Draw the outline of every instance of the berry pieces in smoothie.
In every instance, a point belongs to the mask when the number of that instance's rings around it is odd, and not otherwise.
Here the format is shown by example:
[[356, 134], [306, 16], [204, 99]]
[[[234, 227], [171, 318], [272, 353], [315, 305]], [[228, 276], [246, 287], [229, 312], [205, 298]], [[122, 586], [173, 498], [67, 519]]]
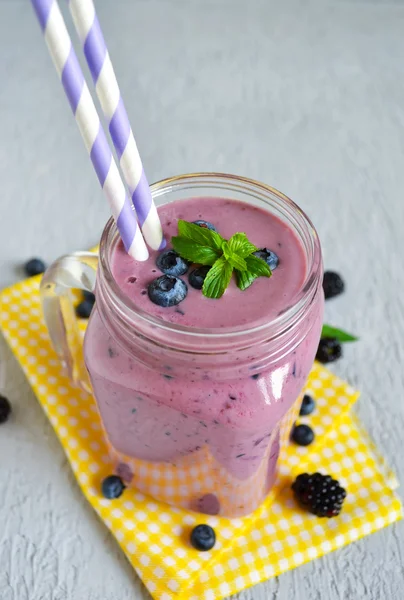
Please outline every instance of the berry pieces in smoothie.
[[272, 251], [266, 248], [263, 248], [254, 253], [254, 255], [259, 258], [263, 260], [267, 263], [271, 270], [272, 272], [276, 269], [279, 264], [279, 257]]
[[207, 221], [203, 220], [197, 220], [192, 222], [197, 225], [198, 225], [203, 228], [209, 229], [209, 230], [217, 232], [217, 230], [215, 226], [211, 223]]
[[294, 425], [292, 432], [292, 436], [291, 434], [292, 441], [301, 446], [306, 446], [310, 445], [313, 441], [315, 436], [312, 428], [304, 424]]
[[33, 258], [31, 259], [25, 263], [24, 268], [26, 275], [30, 277], [33, 276], [44, 273], [46, 269], [46, 265], [45, 265], [44, 261], [38, 258]]
[[11, 413], [11, 407], [10, 403], [7, 398], [1, 395], [0, 396], [0, 424], [6, 422], [8, 419]]
[[205, 524], [200, 524], [195, 527], [192, 531], [190, 540], [193, 547], [200, 551], [207, 551], [211, 550], [214, 546], [216, 541], [216, 537], [214, 529], [210, 526]]
[[313, 398], [309, 395], [305, 394], [303, 398], [302, 403], [299, 414], [301, 416], [306, 416], [310, 414], [314, 411], [315, 407], [315, 402]]
[[346, 491], [338, 482], [329, 475], [323, 475], [319, 473], [310, 474], [304, 473], [298, 476], [292, 485], [292, 489], [298, 502], [316, 516], [329, 518], [337, 516], [340, 512], [346, 495]]
[[148, 287], [148, 294], [151, 301], [155, 304], [162, 307], [170, 307], [179, 304], [187, 295], [188, 289], [184, 281], [177, 277], [167, 275], [163, 275], [152, 281]]
[[323, 287], [325, 299], [328, 299], [336, 296], [340, 294], [344, 291], [345, 287], [344, 281], [338, 273], [330, 271], [326, 271], [324, 274], [323, 283]]
[[110, 475], [105, 478], [102, 482], [101, 488], [102, 494], [105, 498], [110, 499], [114, 499], [119, 498], [122, 494], [126, 486], [124, 484], [121, 478], [117, 475]]
[[220, 504], [218, 499], [216, 495], [212, 493], [208, 493], [198, 499], [197, 504], [197, 510], [202, 513], [214, 516], [215, 515], [219, 514], [220, 510]]
[[189, 263], [178, 255], [174, 250], [167, 250], [158, 255], [156, 262], [157, 267], [164, 273], [176, 277], [184, 274], [188, 271]]
[[200, 290], [202, 289], [205, 278], [211, 267], [209, 266], [201, 266], [191, 271], [188, 278], [189, 284], [194, 288]]
[[332, 362], [338, 359], [342, 356], [342, 347], [336, 338], [321, 338], [316, 355], [316, 360], [324, 364]]

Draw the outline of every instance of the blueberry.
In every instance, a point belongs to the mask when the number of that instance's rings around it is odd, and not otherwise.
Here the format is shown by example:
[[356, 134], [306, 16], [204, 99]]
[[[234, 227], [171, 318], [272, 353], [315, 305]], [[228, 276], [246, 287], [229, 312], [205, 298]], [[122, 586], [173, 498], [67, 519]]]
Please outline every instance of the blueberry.
[[323, 287], [325, 299], [328, 299], [336, 296], [340, 294], [344, 291], [345, 287], [344, 281], [338, 273], [330, 271], [325, 271], [323, 279]]
[[178, 255], [174, 250], [168, 250], [158, 255], [156, 262], [157, 267], [164, 273], [175, 277], [186, 273], [188, 269], [189, 263]]
[[190, 540], [193, 547], [198, 550], [203, 551], [207, 551], [211, 550], [214, 546], [216, 541], [216, 537], [214, 529], [210, 526], [205, 524], [198, 525], [192, 530]]
[[207, 221], [203, 220], [195, 220], [197, 221], [193, 221], [193, 224], [199, 225], [200, 227], [204, 228], [217, 232], [217, 230], [215, 226], [211, 223]]
[[105, 478], [102, 482], [101, 490], [104, 497], [108, 499], [115, 499], [121, 496], [126, 486], [124, 484], [121, 478], [117, 475], [110, 475]]
[[1, 395], [0, 396], [0, 424], [6, 422], [8, 419], [11, 413], [11, 406], [7, 398]]
[[293, 427], [291, 437], [293, 441], [297, 444], [301, 446], [306, 446], [310, 445], [313, 441], [315, 436], [313, 430], [309, 426], [304, 424], [300, 424]]
[[189, 283], [192, 287], [199, 290], [202, 289], [205, 278], [211, 267], [209, 266], [202, 266], [195, 269], [190, 272], [188, 277]]
[[272, 271], [276, 269], [279, 263], [279, 257], [272, 251], [266, 248], [263, 248], [254, 253], [254, 255], [259, 258], [263, 260], [267, 263], [271, 270]]
[[90, 292], [86, 290], [83, 290], [82, 294], [83, 298], [83, 300], [89, 302], [93, 305], [94, 305], [95, 301], [95, 296], [93, 292]]
[[44, 261], [38, 258], [33, 258], [31, 259], [25, 263], [24, 268], [26, 275], [30, 277], [33, 276], [44, 273], [46, 269], [46, 267]]
[[151, 301], [156, 304], [163, 307], [170, 307], [179, 304], [186, 296], [188, 291], [186, 283], [177, 277], [167, 275], [163, 275], [152, 281], [148, 287], [148, 294]]
[[324, 364], [332, 362], [338, 359], [342, 356], [342, 347], [338, 340], [334, 338], [321, 338], [316, 355], [316, 360]]
[[76, 308], [76, 312], [77, 316], [84, 319], [88, 319], [89, 318], [93, 308], [93, 304], [92, 302], [87, 300], [84, 300], [78, 304]]
[[313, 398], [309, 395], [305, 394], [303, 398], [302, 403], [299, 414], [301, 416], [306, 416], [310, 414], [314, 411], [315, 407], [315, 402]]

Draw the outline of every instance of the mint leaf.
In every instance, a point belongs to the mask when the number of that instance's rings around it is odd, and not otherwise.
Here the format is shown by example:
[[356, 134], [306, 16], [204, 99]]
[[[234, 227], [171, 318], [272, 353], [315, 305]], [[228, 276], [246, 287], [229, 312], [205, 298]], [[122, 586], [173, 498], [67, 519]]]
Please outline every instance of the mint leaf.
[[240, 270], [241, 271], [246, 271], [247, 267], [245, 260], [239, 255], [230, 249], [229, 242], [224, 241], [222, 247], [223, 253], [226, 259], [231, 265], [232, 267]]
[[182, 237], [174, 236], [171, 240], [174, 250], [183, 258], [191, 262], [203, 265], [213, 265], [220, 255], [220, 252], [207, 246], [200, 245], [189, 239]]
[[174, 250], [183, 258], [191, 262], [212, 267], [205, 278], [202, 290], [205, 296], [211, 298], [220, 298], [229, 284], [234, 269], [236, 270], [237, 282], [238, 287], [243, 290], [250, 286], [257, 277], [263, 276], [270, 277], [272, 273], [267, 263], [252, 254], [258, 250], [256, 246], [249, 241], [245, 233], [239, 232], [233, 235], [228, 241], [216, 232], [187, 221], [178, 220], [178, 236], [174, 236], [171, 240]]
[[192, 223], [182, 220], [178, 220], [178, 233], [180, 237], [186, 238], [191, 240], [195, 243], [200, 245], [209, 247], [213, 249], [221, 251], [223, 242], [225, 241], [221, 235], [216, 232]]
[[258, 277], [263, 276], [270, 277], [272, 273], [267, 263], [263, 260], [253, 255], [245, 257], [245, 261], [247, 266], [247, 270], [243, 272], [236, 269], [236, 274], [237, 284], [239, 288], [243, 291], [249, 287]]
[[341, 342], [350, 342], [357, 341], [358, 338], [344, 331], [326, 324], [324, 324], [322, 330], [321, 337], [334, 338]]
[[228, 242], [229, 249], [240, 257], [244, 258], [258, 250], [256, 246], [249, 241], [245, 233], [235, 233]]
[[209, 298], [220, 298], [228, 286], [231, 278], [233, 269], [224, 256], [217, 259], [205, 278], [202, 290], [203, 291], [203, 295]]

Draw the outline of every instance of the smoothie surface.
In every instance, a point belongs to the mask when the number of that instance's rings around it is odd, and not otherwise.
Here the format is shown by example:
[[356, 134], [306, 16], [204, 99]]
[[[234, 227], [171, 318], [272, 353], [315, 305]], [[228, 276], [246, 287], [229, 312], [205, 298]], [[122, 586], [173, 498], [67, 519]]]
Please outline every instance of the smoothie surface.
[[177, 235], [177, 223], [180, 218], [190, 222], [201, 219], [211, 222], [225, 239], [229, 239], [235, 232], [245, 232], [249, 240], [259, 248], [268, 248], [279, 256], [279, 264], [270, 278], [260, 277], [246, 290], [242, 291], [237, 287], [234, 275], [222, 298], [213, 300], [202, 295], [202, 291], [192, 288], [188, 282], [188, 275], [192, 268], [180, 278], [188, 284], [188, 296], [177, 306], [166, 308], [154, 304], [148, 297], [147, 290], [149, 283], [163, 274], [156, 265], [156, 258], [160, 252], [150, 251], [150, 258], [144, 262], [134, 261], [125, 251], [121, 241], [116, 247], [112, 259], [112, 270], [114, 278], [121, 289], [137, 307], [153, 316], [168, 322], [194, 328], [225, 328], [245, 326], [251, 327], [273, 319], [292, 305], [305, 280], [307, 268], [305, 254], [300, 240], [291, 228], [280, 219], [266, 210], [244, 202], [222, 198], [202, 198], [198, 197], [174, 202], [161, 206], [158, 210], [167, 242], [167, 248], [171, 248], [170, 237]]

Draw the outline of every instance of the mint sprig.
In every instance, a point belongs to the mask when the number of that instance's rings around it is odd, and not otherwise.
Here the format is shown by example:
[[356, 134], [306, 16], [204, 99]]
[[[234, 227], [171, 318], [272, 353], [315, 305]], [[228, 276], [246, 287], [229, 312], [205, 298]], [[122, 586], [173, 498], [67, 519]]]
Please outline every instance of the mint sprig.
[[249, 241], [245, 233], [239, 232], [234, 234], [229, 240], [225, 240], [219, 233], [182, 220], [178, 220], [178, 236], [172, 237], [172, 244], [175, 251], [183, 258], [191, 262], [211, 267], [204, 281], [202, 291], [205, 296], [211, 298], [220, 298], [224, 293], [230, 282], [234, 270], [235, 271], [237, 284], [242, 291], [248, 288], [256, 278], [261, 276], [270, 277], [272, 273], [267, 263], [252, 254], [259, 249]]
[[334, 338], [338, 341], [342, 343], [347, 342], [353, 342], [358, 340], [358, 338], [349, 333], [337, 328], [331, 326], [326, 324], [324, 324], [322, 328], [321, 337], [324, 338]]

